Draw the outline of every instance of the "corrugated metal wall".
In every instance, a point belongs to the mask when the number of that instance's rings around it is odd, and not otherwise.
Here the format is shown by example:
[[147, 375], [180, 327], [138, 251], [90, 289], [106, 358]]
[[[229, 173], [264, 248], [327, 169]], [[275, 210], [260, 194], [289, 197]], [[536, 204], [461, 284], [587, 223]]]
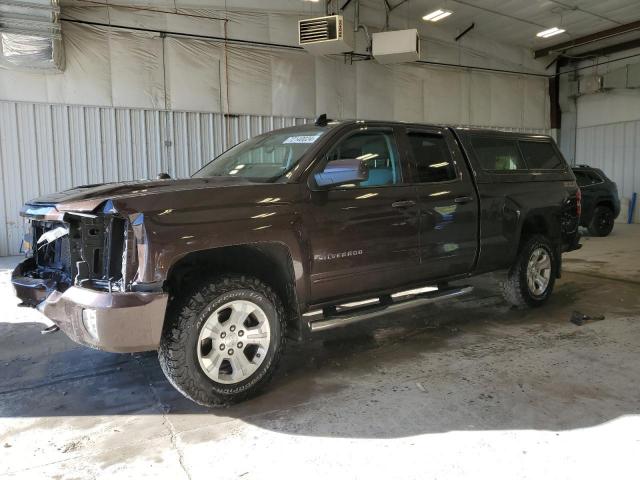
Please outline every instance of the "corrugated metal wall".
[[153, 178], [160, 172], [167, 172], [176, 177], [187, 176], [227, 148], [247, 138], [270, 130], [307, 122], [305, 118], [253, 116], [245, 115], [226, 118], [217, 113], [198, 113], [6, 102], [0, 102], [0, 177], [2, 181], [0, 200], [0, 256], [18, 253], [24, 231], [24, 221], [17, 215], [25, 201], [43, 194], [66, 189], [77, 185], [134, 179]]
[[[587, 164], [602, 169], [611, 179], [617, 183], [623, 209], [619, 219], [626, 219], [627, 212], [626, 207], [633, 192], [640, 192], [640, 120], [601, 125], [578, 127], [576, 138], [576, 164]], [[636, 207], [636, 223], [640, 215]]]

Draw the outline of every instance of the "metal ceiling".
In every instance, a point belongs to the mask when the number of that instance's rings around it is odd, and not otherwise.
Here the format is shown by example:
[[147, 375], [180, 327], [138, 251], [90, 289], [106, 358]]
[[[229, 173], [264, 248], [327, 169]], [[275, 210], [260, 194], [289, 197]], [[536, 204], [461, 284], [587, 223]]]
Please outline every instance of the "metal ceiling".
[[[406, 4], [401, 6], [393, 13], [406, 18], [419, 20], [421, 16], [436, 9], [441, 8], [453, 11], [453, 15], [438, 23], [440, 27], [449, 29], [453, 32], [461, 31], [475, 22], [474, 31], [502, 43], [537, 49], [591, 34], [640, 19], [640, 0], [411, 0]], [[565, 33], [546, 39], [537, 38], [535, 33], [553, 27], [565, 28]], [[372, 6], [379, 2], [375, 0], [367, 0], [367, 4]]]

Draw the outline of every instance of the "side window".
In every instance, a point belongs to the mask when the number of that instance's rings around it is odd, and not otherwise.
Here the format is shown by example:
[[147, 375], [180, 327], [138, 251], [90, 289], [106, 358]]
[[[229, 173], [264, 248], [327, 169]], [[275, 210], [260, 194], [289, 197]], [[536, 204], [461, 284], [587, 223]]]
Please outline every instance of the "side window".
[[583, 187], [592, 185], [597, 184], [602, 182], [602, 179], [596, 174], [591, 172], [581, 171], [574, 171], [575, 176], [579, 187]]
[[603, 181], [601, 177], [597, 174], [592, 172], [590, 172], [587, 174], [590, 180], [591, 184], [595, 184], [602, 183]]
[[493, 171], [506, 171], [527, 169], [525, 165], [515, 140], [500, 138], [473, 136], [471, 139], [471, 143], [483, 169]]
[[583, 187], [588, 185], [592, 183], [589, 177], [586, 173], [578, 171], [574, 171], [577, 183], [579, 187]]
[[421, 183], [432, 182], [440, 182], [456, 179], [456, 171], [450, 156], [449, 149], [444, 138], [442, 136], [425, 133], [415, 132], [410, 132], [408, 135], [409, 141], [417, 169], [417, 182]]
[[347, 159], [357, 159], [363, 161], [368, 169], [369, 175], [368, 180], [361, 182], [356, 186], [367, 187], [389, 185], [401, 183], [401, 178], [399, 158], [392, 133], [382, 132], [359, 132], [339, 142], [326, 156], [327, 161]]
[[531, 169], [559, 169], [563, 168], [563, 163], [550, 142], [519, 141], [520, 147], [524, 156], [527, 166]]

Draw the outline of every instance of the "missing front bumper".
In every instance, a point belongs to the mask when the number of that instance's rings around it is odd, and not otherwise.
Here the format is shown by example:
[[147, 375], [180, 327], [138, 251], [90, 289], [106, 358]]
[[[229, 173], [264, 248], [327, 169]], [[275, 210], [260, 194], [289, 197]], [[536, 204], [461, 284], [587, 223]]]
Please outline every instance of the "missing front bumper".
[[108, 292], [73, 286], [62, 292], [58, 291], [54, 282], [22, 276], [22, 264], [14, 271], [12, 282], [18, 296], [25, 304], [35, 307], [77, 343], [101, 350], [120, 353], [156, 350], [159, 346], [168, 298], [168, 294], [161, 292]]

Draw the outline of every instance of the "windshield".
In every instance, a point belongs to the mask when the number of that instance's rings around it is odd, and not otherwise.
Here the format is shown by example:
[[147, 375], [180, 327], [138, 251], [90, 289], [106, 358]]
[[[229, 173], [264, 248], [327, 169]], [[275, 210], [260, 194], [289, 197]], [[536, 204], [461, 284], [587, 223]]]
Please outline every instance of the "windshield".
[[280, 178], [293, 168], [307, 151], [322, 135], [328, 131], [327, 127], [302, 126], [297, 129], [286, 129], [286, 131], [276, 131], [255, 137], [245, 141], [228, 150], [210, 162], [192, 176], [195, 177], [232, 176], [240, 177], [259, 182], [272, 182]]

